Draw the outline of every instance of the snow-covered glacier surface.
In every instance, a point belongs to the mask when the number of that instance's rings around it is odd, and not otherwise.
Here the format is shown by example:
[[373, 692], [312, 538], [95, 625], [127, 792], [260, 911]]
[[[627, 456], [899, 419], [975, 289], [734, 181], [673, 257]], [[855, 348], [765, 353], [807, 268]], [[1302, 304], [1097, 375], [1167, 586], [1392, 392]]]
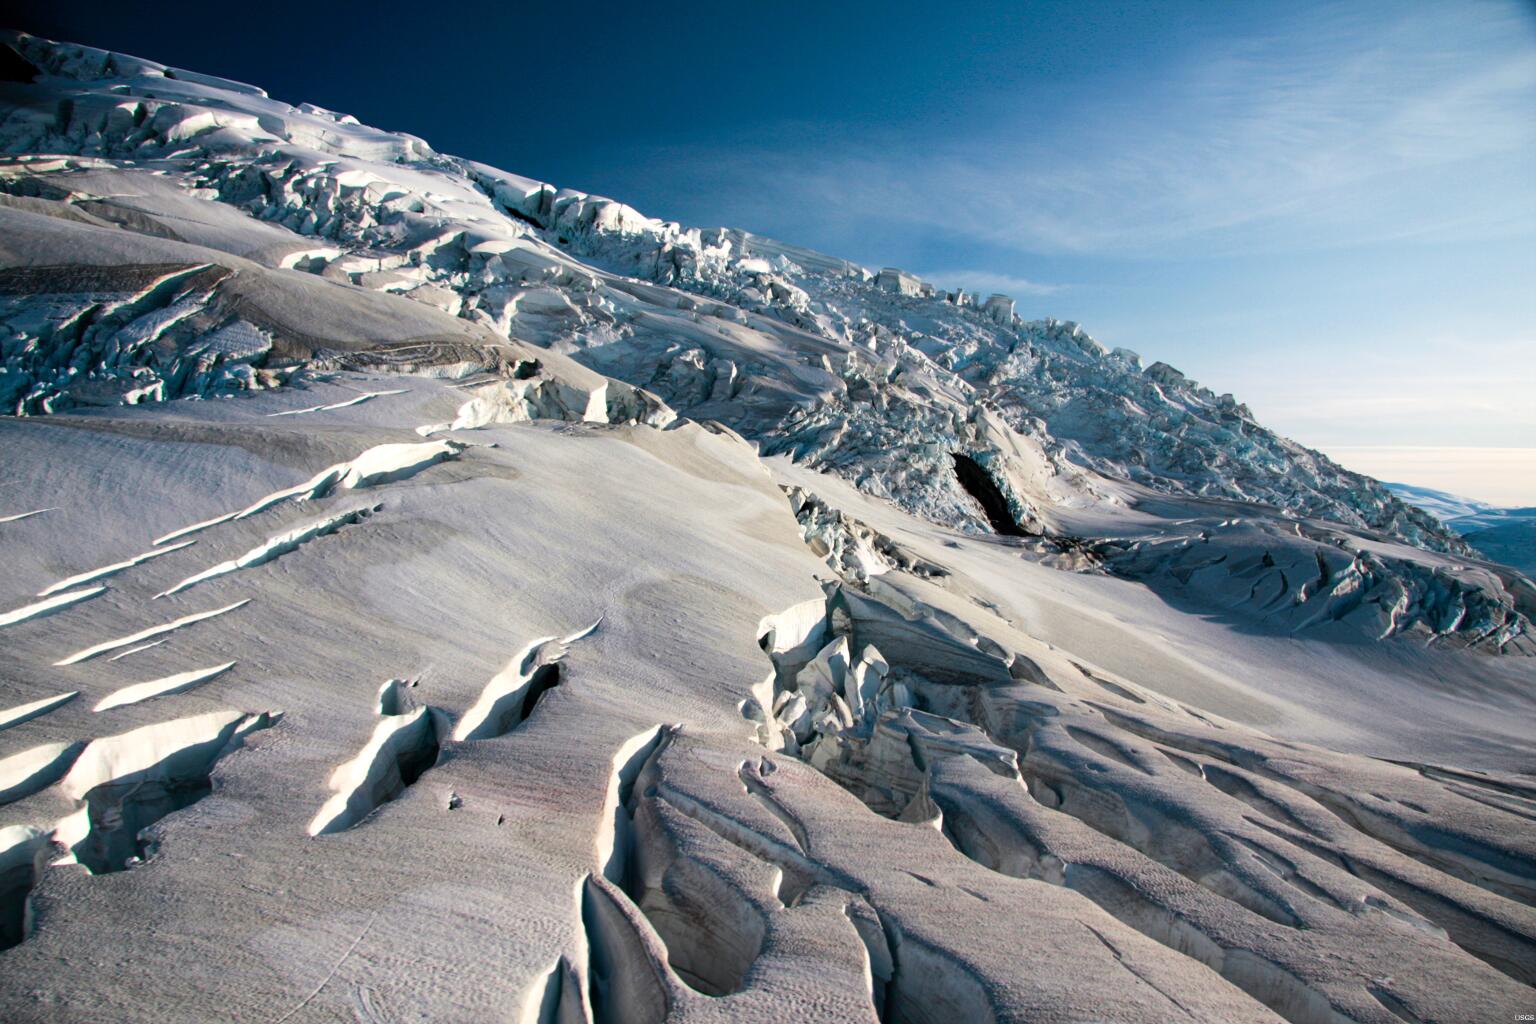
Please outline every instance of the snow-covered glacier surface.
[[1536, 1000], [1536, 647], [1528, 634], [1536, 591], [1522, 571], [1482, 559], [1430, 515], [1258, 424], [1242, 404], [1059, 321], [1020, 322], [1007, 296], [973, 296], [730, 229], [701, 230], [433, 151], [426, 142], [243, 85], [126, 56], [11, 34], [0, 57], [0, 524], [0, 1016], [8, 1020], [1029, 1021], [1448, 1021], [1510, 1019]]

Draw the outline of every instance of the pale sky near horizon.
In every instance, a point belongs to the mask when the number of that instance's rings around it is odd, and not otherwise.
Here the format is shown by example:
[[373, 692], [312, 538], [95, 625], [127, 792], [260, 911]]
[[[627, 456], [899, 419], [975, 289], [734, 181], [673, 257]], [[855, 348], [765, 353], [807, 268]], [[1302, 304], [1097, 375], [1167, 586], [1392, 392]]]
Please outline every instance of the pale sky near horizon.
[[1107, 345], [1128, 347], [1247, 403], [1262, 423], [1363, 471], [1482, 499], [1536, 505], [1536, 474], [1515, 450], [1536, 448], [1536, 5], [1529, 0], [1299, 0], [1293, 3], [960, 2], [942, 10], [911, 1], [746, 5], [676, 2], [663, 18], [647, 6], [593, 1], [578, 35], [560, 31], [544, 6], [507, 0], [461, 0], [452, 18], [395, 18], [388, 3], [343, 0], [305, 9], [308, 35], [347, 44], [295, 54], [286, 20], [177, 0], [147, 6], [81, 0], [28, 13], [26, 28], [259, 84], [281, 100], [309, 101], [426, 138], [436, 149], [627, 202], [646, 213], [692, 224], [738, 226], [876, 266], [901, 266], [941, 284], [1014, 294], [1022, 315], [1076, 320]]
[[1499, 506], [1514, 507], [1536, 507], [1536, 492], [1532, 485], [1536, 478], [1536, 448], [1334, 446], [1329, 453], [1344, 467], [1387, 481], [1410, 483]]

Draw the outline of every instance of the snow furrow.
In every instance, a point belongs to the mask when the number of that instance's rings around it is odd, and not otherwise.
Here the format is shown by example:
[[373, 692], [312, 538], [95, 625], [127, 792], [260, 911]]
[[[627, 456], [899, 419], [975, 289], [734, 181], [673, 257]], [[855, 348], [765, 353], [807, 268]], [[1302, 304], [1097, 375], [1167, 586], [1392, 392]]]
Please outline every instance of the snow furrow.
[[192, 545], [197, 542], [189, 540], [166, 547], [154, 549], [125, 560], [82, 573], [57, 582], [40, 592], [38, 596], [45, 597], [74, 586], [106, 577]]
[[275, 724], [276, 715], [219, 711], [148, 725], [119, 735], [91, 740], [60, 783], [61, 791], [80, 806], [56, 825], [55, 841], [69, 851], [60, 863], [83, 863], [94, 875], [121, 870], [151, 854], [154, 842], [141, 833], [163, 817], [196, 802], [211, 792], [211, 773], [216, 763], [238, 746], [248, 734]]
[[50, 614], [58, 610], [95, 597], [104, 592], [106, 588], [102, 585], [85, 590], [61, 594], [0, 614], [0, 626], [7, 626]]
[[176, 594], [203, 582], [241, 570], [262, 565], [294, 551], [307, 542], [339, 531], [342, 527], [362, 522], [383, 506], [375, 504], [330, 516], [301, 526], [271, 538], [234, 559], [223, 562], [183, 580], [154, 597], [158, 599]]
[[214, 678], [232, 668], [237, 662], [231, 661], [221, 665], [179, 673], [159, 679], [132, 685], [115, 691], [100, 701], [92, 710], [99, 712], [159, 697], [182, 693]]
[[549, 636], [536, 639], [519, 651], [496, 676], [489, 681], [474, 704], [463, 715], [452, 737], [459, 741], [483, 740], [503, 735], [515, 728], [529, 716], [540, 697], [548, 690], [561, 684], [560, 660], [567, 654], [570, 644], [589, 635], [599, 627], [600, 620], [583, 630], [561, 637]]
[[134, 647], [115, 655], [108, 659], [109, 662], [114, 662], [166, 643], [168, 638], [161, 638], [161, 639], [148, 642]]
[[346, 830], [355, 826], [381, 805], [398, 797], [436, 762], [439, 749], [438, 726], [431, 708], [424, 705], [404, 715], [386, 716], [376, 726], [368, 742], [356, 756], [336, 768], [329, 781], [333, 794], [315, 815], [307, 829], [312, 837]]
[[37, 701], [0, 711], [0, 730], [26, 722], [52, 711], [78, 696], [78, 691], [72, 691], [53, 697], [45, 698]]
[[86, 743], [77, 741], [46, 743], [0, 760], [0, 805], [7, 804], [24, 798], [51, 785], [64, 775], [84, 748]]
[[86, 648], [54, 663], [60, 667], [77, 664], [108, 652], [139, 643], [208, 619], [223, 615], [249, 604], [251, 599], [243, 599], [232, 604], [208, 611], [196, 613], [122, 637], [111, 640]]
[[9, 514], [4, 516], [0, 516], [0, 523], [8, 523], [21, 521], [39, 515], [58, 510], [56, 507], [51, 507], [20, 513]]
[[367, 392], [345, 401], [293, 410], [288, 410], [266, 414], [268, 418], [274, 418], [337, 410], [362, 404], [374, 398], [402, 394], [406, 393], [404, 389], [398, 389], [374, 392]]
[[401, 481], [439, 462], [457, 457], [467, 446], [453, 441], [440, 440], [431, 442], [382, 444], [366, 450], [354, 459], [327, 467], [298, 485], [272, 492], [240, 510], [228, 513], [181, 528], [155, 540], [156, 546], [230, 521], [248, 518], [289, 500], [301, 502], [325, 497], [334, 490], [353, 490]]

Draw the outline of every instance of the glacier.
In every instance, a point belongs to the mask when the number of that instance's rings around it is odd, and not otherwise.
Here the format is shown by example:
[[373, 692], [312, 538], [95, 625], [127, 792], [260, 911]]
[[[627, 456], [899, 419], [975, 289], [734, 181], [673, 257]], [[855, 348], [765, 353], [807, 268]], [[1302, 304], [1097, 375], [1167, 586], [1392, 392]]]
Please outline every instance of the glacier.
[[619, 202], [507, 173], [262, 89], [115, 53], [10, 32], [0, 102], [0, 542], [0, 643], [0, 1016], [16, 1021], [132, 1020], [890, 1021], [1461, 1021], [1530, 1012], [1536, 978], [1535, 584], [1391, 490], [1261, 426], [1244, 404], [1060, 320], [1022, 321], [1008, 295], [981, 296], [731, 229], [661, 222]]

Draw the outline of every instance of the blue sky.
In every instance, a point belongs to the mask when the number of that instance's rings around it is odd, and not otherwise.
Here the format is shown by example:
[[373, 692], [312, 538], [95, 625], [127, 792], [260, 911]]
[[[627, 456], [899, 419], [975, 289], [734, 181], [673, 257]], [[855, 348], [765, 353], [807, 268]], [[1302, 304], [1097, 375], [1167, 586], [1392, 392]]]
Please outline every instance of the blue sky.
[[1480, 471], [1456, 478], [1475, 498], [1536, 504], [1536, 425], [1536, 4], [1466, 1], [1454, 3], [957, 4], [587, 5], [578, 13], [545, 5], [462, 3], [447, 9], [340, 2], [258, 17], [206, 5], [73, 4], [25, 27], [261, 84], [281, 99], [310, 101], [427, 138], [436, 148], [628, 202], [648, 213], [695, 224], [740, 226], [878, 266], [899, 265], [938, 282], [1011, 292], [1025, 314], [1077, 320], [1105, 343], [1132, 348], [1248, 402], [1265, 424], [1373, 473], [1385, 448], [1395, 472], [1427, 486], [1446, 485], [1444, 447], [1478, 448]]

